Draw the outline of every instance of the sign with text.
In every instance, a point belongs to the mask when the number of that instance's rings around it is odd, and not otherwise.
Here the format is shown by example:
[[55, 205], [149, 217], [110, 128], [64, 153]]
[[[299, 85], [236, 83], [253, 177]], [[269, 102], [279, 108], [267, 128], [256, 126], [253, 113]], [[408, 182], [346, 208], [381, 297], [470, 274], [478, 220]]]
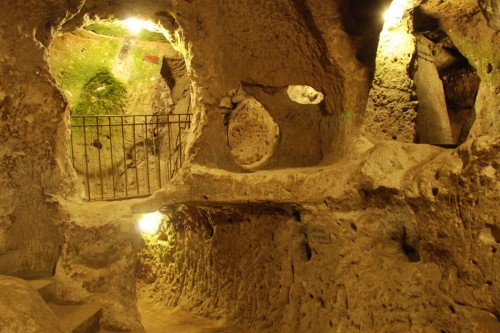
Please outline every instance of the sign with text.
[[329, 244], [331, 243], [329, 232], [326, 227], [322, 226], [315, 225], [311, 225], [307, 227], [307, 236], [309, 241], [312, 242], [318, 243]]

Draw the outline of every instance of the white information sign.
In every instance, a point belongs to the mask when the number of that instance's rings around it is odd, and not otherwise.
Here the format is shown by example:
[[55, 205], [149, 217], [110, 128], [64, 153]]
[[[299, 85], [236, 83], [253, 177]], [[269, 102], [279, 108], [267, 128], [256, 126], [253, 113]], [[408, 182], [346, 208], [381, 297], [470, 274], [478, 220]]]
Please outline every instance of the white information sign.
[[311, 225], [307, 227], [307, 233], [308, 239], [310, 242], [317, 243], [330, 244], [331, 242], [329, 232], [326, 227], [322, 226], [315, 225]]

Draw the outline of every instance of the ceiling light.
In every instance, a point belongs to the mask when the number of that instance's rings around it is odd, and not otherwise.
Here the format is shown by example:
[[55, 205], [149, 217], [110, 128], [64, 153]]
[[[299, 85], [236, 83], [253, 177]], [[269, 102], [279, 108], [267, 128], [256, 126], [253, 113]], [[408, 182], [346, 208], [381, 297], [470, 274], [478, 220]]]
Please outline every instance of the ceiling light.
[[162, 220], [164, 216], [164, 215], [159, 212], [156, 212], [152, 213], [142, 214], [139, 219], [138, 226], [141, 232], [149, 234], [153, 234], [156, 233]]
[[394, 0], [388, 9], [384, 14], [384, 30], [392, 29], [396, 27], [400, 24], [406, 10], [411, 9], [411, 1], [407, 0]]
[[153, 22], [149, 21], [141, 20], [134, 18], [128, 18], [125, 22], [127, 26], [127, 27], [131, 32], [136, 34], [140, 32], [140, 31], [144, 29], [149, 31], [153, 31], [158, 30], [156, 26]]

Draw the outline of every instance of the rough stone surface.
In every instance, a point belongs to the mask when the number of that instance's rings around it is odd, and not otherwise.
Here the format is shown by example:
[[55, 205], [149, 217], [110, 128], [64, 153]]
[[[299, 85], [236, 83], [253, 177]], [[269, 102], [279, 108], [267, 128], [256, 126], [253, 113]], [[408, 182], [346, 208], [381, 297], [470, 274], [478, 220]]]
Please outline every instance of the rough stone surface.
[[228, 128], [228, 142], [231, 152], [237, 163], [246, 169], [252, 170], [266, 163], [274, 152], [279, 136], [279, 128], [263, 106], [258, 101], [250, 98], [241, 102], [230, 114]]
[[[361, 132], [375, 60], [375, 52], [381, 25], [380, 14], [390, 1], [337, 0], [275, 1], [92, 0], [27, 2], [7, 0], [0, 11], [0, 187], [0, 239], [2, 252], [22, 250], [19, 272], [38, 274], [55, 272], [59, 298], [77, 304], [91, 299], [104, 306], [103, 325], [108, 329], [142, 330], [135, 304], [137, 278], [151, 299], [240, 327], [245, 332], [323, 332], [334, 331], [393, 332], [499, 332], [500, 301], [499, 280], [499, 125], [499, 34], [488, 25], [475, 0], [423, 0], [421, 9], [435, 20], [477, 72], [481, 80], [475, 106], [476, 118], [468, 139], [457, 149], [447, 150], [430, 146], [384, 140], [388, 137], [373, 127], [368, 134]], [[192, 81], [190, 92], [193, 117], [185, 166], [163, 190], [142, 201], [92, 204], [77, 201], [75, 177], [66, 157], [68, 115], [64, 96], [55, 86], [47, 65], [48, 48], [57, 30], [71, 31], [83, 23], [85, 15], [124, 18], [132, 12], [143, 19], [161, 19], [169, 29], [181, 28], [175, 37], [186, 60], [186, 73]], [[220, 99], [230, 96], [234, 104], [242, 101], [234, 87], [240, 87], [265, 107], [280, 129], [281, 140], [265, 169], [249, 173], [235, 163], [227, 143], [225, 117], [220, 108]], [[155, 211], [162, 208], [169, 217], [158, 234], [146, 238], [142, 248], [131, 213]], [[289, 85], [309, 85], [324, 94], [324, 102], [317, 105], [297, 105], [285, 93]], [[411, 142], [411, 117], [400, 119], [391, 131]], [[313, 243], [309, 226], [322, 226], [327, 232], [331, 243]], [[405, 90], [397, 93], [402, 105], [412, 105], [410, 81], [404, 78]], [[402, 71], [409, 55], [396, 59]], [[29, 310], [33, 319], [38, 312]]]
[[[241, 84], [277, 91], [290, 85], [301, 84], [311, 86], [325, 95], [325, 113], [330, 131], [323, 141], [323, 160], [333, 160], [349, 154], [348, 143], [352, 138], [347, 134], [360, 124], [366, 103], [362, 96], [368, 92], [371, 63], [364, 64], [357, 59], [357, 52], [362, 53], [361, 49], [375, 42], [378, 24], [367, 18], [366, 30], [354, 25], [348, 29], [344, 26], [356, 12], [360, 20], [365, 18], [365, 12], [357, 13], [350, 1], [329, 2], [280, 0], [271, 2], [265, 1], [241, 1], [237, 3], [220, 1], [200, 2], [175, 2], [179, 25], [183, 27], [184, 37], [193, 45], [190, 49], [192, 55], [191, 66], [201, 89], [200, 93], [207, 122], [211, 123], [211, 129], [202, 132], [193, 146], [195, 157], [200, 164], [217, 167], [233, 171], [241, 171], [231, 162], [231, 156], [224, 137], [224, 119], [218, 111], [218, 102], [226, 92]], [[262, 103], [275, 119], [273, 111], [277, 106], [269, 105], [254, 95], [257, 100]], [[280, 163], [284, 168], [297, 166], [284, 160]], [[256, 22], [260, 22], [258, 29], [250, 29]], [[379, 1], [372, 7], [382, 6]], [[347, 111], [350, 117], [344, 116]], [[290, 147], [284, 149], [294, 150]]]
[[29, 285], [26, 281], [16, 278], [0, 275], [0, 332], [25, 332], [54, 333], [60, 333], [64, 332], [59, 324], [59, 320], [37, 292], [32, 288]]
[[[453, 152], [425, 146], [389, 144], [372, 148], [356, 163], [314, 169], [298, 173], [291, 170], [241, 176], [194, 166], [183, 180], [135, 208], [149, 210], [163, 206], [167, 219], [156, 239], [149, 239], [140, 257], [138, 275], [147, 284], [146, 289], [151, 298], [167, 299], [169, 305], [182, 307], [213, 319], [230, 318], [247, 332], [315, 332], [357, 329], [368, 332], [391, 331], [456, 331], [495, 332], [500, 326], [497, 319], [498, 283], [494, 274], [498, 243], [494, 236], [499, 217], [494, 208], [498, 199], [498, 189], [496, 185], [499, 141], [484, 137]], [[307, 228], [310, 224], [327, 228], [331, 244], [313, 243], [307, 236]], [[186, 202], [189, 198], [201, 201], [185, 205], [168, 205], [177, 202]], [[249, 192], [259, 204], [246, 204]]]
[[468, 68], [455, 68], [443, 72], [442, 79], [447, 102], [447, 106], [453, 140], [456, 144], [465, 142], [475, 119], [475, 109], [476, 99], [481, 81], [475, 70]]
[[488, 21], [488, 25], [492, 28], [498, 31], [500, 30], [500, 2], [497, 0], [479, 0], [478, 2], [481, 9], [484, 15]]
[[445, 3], [438, 3], [438, 1], [428, 1], [422, 6], [426, 13], [439, 19], [443, 29], [450, 37], [457, 48], [468, 60], [471, 65], [477, 70], [477, 74], [481, 80], [475, 106], [476, 117], [471, 130], [471, 137], [487, 134], [497, 135], [500, 130], [499, 112], [493, 112], [500, 108], [500, 96], [497, 91], [500, 86], [500, 72], [495, 64], [495, 59], [499, 59], [499, 51], [497, 47], [500, 38], [495, 30], [489, 27], [485, 19], [477, 9], [477, 2], [470, 0], [461, 2]]
[[419, 143], [438, 144], [453, 144], [450, 122], [448, 115], [443, 85], [432, 56], [433, 43], [423, 36], [418, 36], [417, 40], [417, 52], [418, 56], [417, 65], [417, 69], [415, 73], [415, 83], [419, 100], [419, 106], [416, 126]]
[[409, 70], [412, 66], [415, 49], [415, 38], [412, 34], [411, 16], [405, 15], [397, 26], [384, 29], [381, 33], [376, 58], [376, 67], [371, 89], [369, 95], [363, 129], [364, 135], [373, 140], [394, 140], [409, 143], [416, 142], [416, 114], [418, 105], [413, 81], [409, 74]]
[[141, 332], [142, 328], [135, 303], [136, 299], [135, 282], [135, 263], [136, 253], [141, 243], [129, 206], [122, 203], [90, 203], [83, 207], [74, 202], [64, 202], [65, 208], [72, 212], [71, 219], [68, 223], [65, 232], [66, 241], [62, 249], [55, 276], [57, 281], [56, 288], [56, 296], [59, 302], [75, 304], [93, 302], [103, 306], [103, 316], [101, 320], [101, 327], [112, 330]]

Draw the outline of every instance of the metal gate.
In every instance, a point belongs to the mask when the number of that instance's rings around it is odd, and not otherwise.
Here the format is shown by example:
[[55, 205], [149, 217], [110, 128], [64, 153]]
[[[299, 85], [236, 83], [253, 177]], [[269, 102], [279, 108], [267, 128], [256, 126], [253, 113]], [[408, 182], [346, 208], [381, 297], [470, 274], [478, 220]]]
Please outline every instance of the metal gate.
[[165, 115], [144, 115], [72, 116], [71, 121], [70, 150], [69, 154], [73, 165], [83, 189], [82, 194], [83, 198], [90, 201], [97, 200], [110, 200], [146, 196], [158, 189], [173, 177], [182, 164], [185, 145], [185, 137], [190, 124], [190, 114], [167, 114]]

